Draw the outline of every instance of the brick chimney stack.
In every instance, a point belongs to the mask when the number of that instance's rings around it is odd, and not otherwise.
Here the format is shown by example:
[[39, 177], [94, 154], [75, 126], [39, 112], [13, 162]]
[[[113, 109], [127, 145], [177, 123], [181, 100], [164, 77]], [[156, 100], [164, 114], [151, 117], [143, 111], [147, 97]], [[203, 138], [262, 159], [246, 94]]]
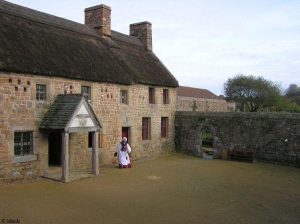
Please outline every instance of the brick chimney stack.
[[87, 25], [97, 30], [100, 35], [103, 36], [111, 37], [111, 9], [110, 7], [103, 4], [91, 7], [85, 9], [85, 25]]
[[137, 23], [133, 24], [130, 24], [130, 36], [134, 36], [141, 40], [142, 44], [143, 43], [147, 50], [152, 51], [152, 25], [151, 23], [146, 21], [146, 22]]

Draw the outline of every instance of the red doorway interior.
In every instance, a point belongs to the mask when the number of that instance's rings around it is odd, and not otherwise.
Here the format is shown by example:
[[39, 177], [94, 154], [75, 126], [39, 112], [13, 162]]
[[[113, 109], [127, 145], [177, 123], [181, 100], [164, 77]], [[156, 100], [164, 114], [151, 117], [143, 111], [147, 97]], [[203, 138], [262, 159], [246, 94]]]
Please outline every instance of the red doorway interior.
[[122, 138], [125, 137], [128, 139], [128, 144], [130, 140], [130, 134], [129, 136], [130, 132], [130, 128], [128, 127], [122, 127]]

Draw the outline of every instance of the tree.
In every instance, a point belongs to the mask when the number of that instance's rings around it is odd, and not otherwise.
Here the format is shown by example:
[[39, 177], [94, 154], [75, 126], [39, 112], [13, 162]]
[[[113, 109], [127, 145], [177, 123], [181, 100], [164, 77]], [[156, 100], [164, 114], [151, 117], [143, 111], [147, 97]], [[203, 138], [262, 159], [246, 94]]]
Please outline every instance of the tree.
[[242, 107], [242, 110], [252, 112], [268, 110], [273, 110], [269, 109], [277, 105], [278, 102], [281, 98], [281, 90], [279, 85], [270, 81], [265, 79], [262, 77], [247, 76], [242, 74], [239, 74], [234, 77], [227, 80], [224, 85], [224, 92], [225, 96], [228, 100], [232, 100], [243, 106]]
[[198, 108], [198, 107], [195, 100], [194, 99], [193, 104], [191, 107], [192, 107], [192, 111], [196, 111]]
[[284, 96], [280, 96], [278, 99], [277, 103], [271, 108], [269, 109], [273, 109], [270, 111], [285, 112], [295, 112], [299, 113], [300, 111], [300, 106], [295, 103], [296, 102], [291, 101], [288, 97]]
[[295, 84], [290, 84], [290, 85], [286, 91], [285, 92], [285, 96], [293, 102], [297, 104], [298, 105], [300, 105], [300, 86], [298, 86]]

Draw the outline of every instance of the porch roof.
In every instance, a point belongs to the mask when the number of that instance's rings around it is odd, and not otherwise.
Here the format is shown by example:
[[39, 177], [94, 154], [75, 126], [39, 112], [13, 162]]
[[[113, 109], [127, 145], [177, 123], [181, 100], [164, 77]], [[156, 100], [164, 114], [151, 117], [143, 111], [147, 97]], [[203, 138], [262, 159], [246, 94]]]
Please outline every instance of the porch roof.
[[[84, 128], [88, 130], [94, 129], [92, 130], [100, 130], [101, 126], [92, 108], [88, 102], [87, 102], [86, 98], [81, 95], [83, 94], [65, 94], [63, 95], [57, 95], [53, 103], [50, 107], [48, 111], [45, 115], [40, 125], [40, 130], [59, 130], [72, 131]], [[92, 125], [81, 124], [81, 125], [77, 127], [72, 123], [76, 117], [82, 117], [82, 115], [77, 113], [83, 105], [85, 112], [87, 113], [83, 117], [90, 119]]]

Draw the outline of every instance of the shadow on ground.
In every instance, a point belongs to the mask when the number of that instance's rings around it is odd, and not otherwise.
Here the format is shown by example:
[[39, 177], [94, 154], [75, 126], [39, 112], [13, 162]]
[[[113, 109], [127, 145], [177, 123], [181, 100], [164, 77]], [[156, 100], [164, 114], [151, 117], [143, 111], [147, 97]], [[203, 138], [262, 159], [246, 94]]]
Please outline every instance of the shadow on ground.
[[216, 160], [205, 160], [180, 154], [176, 154], [149, 161], [135, 162], [132, 169], [101, 168], [101, 176], [73, 182], [66, 184], [44, 180], [28, 184], [18, 184], [0, 185], [0, 220], [19, 219], [21, 223], [111, 223], [115, 224], [138, 223], [223, 223], [237, 224], [250, 223], [281, 223], [300, 223], [300, 169], [296, 168], [267, 164], [255, 164]]

